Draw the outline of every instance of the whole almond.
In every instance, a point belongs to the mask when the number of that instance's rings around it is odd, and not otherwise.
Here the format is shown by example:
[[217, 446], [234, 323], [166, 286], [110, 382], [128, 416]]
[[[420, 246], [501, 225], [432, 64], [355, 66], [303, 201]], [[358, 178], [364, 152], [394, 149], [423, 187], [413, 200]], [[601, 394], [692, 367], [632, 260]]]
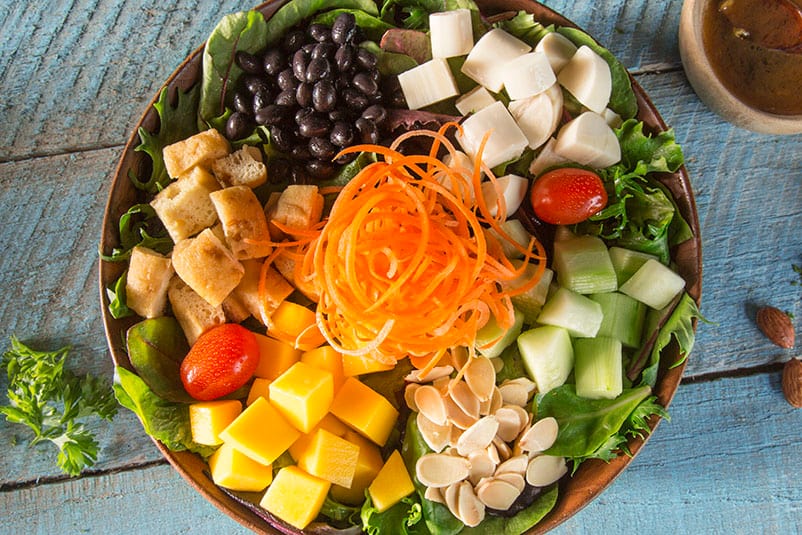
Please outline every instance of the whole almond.
[[756, 321], [757, 325], [764, 335], [777, 345], [784, 348], [793, 348], [795, 341], [795, 336], [794, 327], [789, 316], [777, 308], [769, 306], [763, 306], [757, 310]]
[[782, 386], [784, 394], [788, 402], [793, 406], [798, 408], [802, 408], [802, 361], [798, 358], [791, 358], [784, 366], [782, 378]]

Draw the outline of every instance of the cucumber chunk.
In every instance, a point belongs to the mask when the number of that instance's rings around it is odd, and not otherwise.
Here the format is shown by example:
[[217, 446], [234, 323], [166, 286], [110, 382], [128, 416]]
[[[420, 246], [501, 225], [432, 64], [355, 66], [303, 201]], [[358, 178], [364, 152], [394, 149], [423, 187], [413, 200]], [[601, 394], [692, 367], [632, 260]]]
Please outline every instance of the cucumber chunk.
[[565, 383], [572, 370], [574, 363], [574, 352], [568, 332], [563, 328], [551, 326], [541, 326], [524, 332], [517, 338], [517, 344], [525, 369], [531, 378], [536, 384], [539, 393], [543, 394]]
[[661, 309], [668, 305], [685, 287], [685, 282], [683, 278], [666, 266], [658, 261], [649, 258], [621, 287], [619, 291], [655, 309]]
[[601, 305], [587, 297], [574, 292], [561, 286], [549, 299], [543, 307], [536, 321], [541, 324], [559, 327], [566, 329], [572, 337], [593, 337], [597, 335], [603, 320], [603, 314]]
[[644, 252], [631, 250], [615, 246], [609, 248], [609, 254], [616, 273], [619, 287], [631, 277], [647, 260], [651, 259], [658, 260], [656, 256]]
[[575, 359], [575, 368], [576, 392], [578, 396], [590, 399], [614, 399], [623, 392], [623, 377], [622, 346], [620, 341], [608, 337], [580, 338], [573, 341], [573, 347]]
[[624, 294], [617, 292], [599, 294], [593, 294], [588, 297], [602, 306], [603, 319], [597, 335], [609, 337], [619, 340], [625, 347], [634, 348], [640, 347], [647, 307], [642, 303]]
[[505, 348], [515, 342], [522, 330], [524, 321], [524, 314], [516, 309], [514, 312], [514, 323], [509, 329], [505, 330], [499, 326], [494, 316], [492, 316], [486, 325], [479, 330], [476, 335], [475, 346], [480, 354], [488, 358], [493, 358], [499, 356]]
[[600, 238], [593, 236], [579, 236], [554, 242], [554, 252], [553, 267], [558, 276], [558, 281], [560, 285], [580, 294], [586, 294], [610, 292], [618, 289], [617, 277], [606, 245]]

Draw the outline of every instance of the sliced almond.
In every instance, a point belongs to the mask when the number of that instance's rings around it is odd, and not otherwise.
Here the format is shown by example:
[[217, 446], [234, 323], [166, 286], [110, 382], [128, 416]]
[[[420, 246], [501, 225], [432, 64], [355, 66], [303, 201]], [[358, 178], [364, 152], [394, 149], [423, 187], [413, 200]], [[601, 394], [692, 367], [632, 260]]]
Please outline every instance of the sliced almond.
[[416, 422], [422, 437], [431, 450], [436, 452], [440, 452], [449, 444], [452, 430], [451, 424], [447, 424], [443, 426], [437, 424], [428, 419], [423, 413], [419, 412], [416, 417]]
[[433, 487], [427, 487], [424, 493], [424, 498], [437, 503], [446, 504], [445, 499], [443, 496], [443, 493], [441, 489]]
[[490, 412], [491, 404], [492, 400], [492, 396], [491, 394], [491, 398], [485, 401], [480, 401], [479, 406], [479, 413], [480, 417], [482, 416], [486, 416], [491, 413]]
[[556, 419], [552, 417], [546, 417], [534, 423], [530, 429], [520, 437], [519, 444], [520, 448], [524, 451], [531, 452], [541, 452], [546, 450], [552, 446], [556, 440], [559, 429]]
[[416, 464], [416, 474], [420, 482], [425, 485], [430, 487], [443, 488], [466, 479], [469, 475], [470, 471], [470, 463], [463, 457], [444, 454], [432, 453], [423, 455], [419, 458]]
[[456, 346], [449, 349], [450, 363], [452, 367], [456, 370], [462, 370], [470, 358], [467, 347], [463, 346]]
[[538, 487], [545, 487], [559, 480], [568, 470], [566, 462], [563, 457], [544, 455], [539, 455], [530, 460], [526, 472], [526, 481], [531, 485]]
[[415, 412], [418, 412], [417, 403], [416, 405], [414, 397], [417, 390], [421, 385], [418, 383], [408, 383], [404, 391], [404, 396], [405, 402], [408, 408]]
[[446, 504], [449, 510], [456, 518], [460, 519], [459, 512], [458, 502], [459, 498], [459, 492], [461, 488], [460, 483], [455, 483], [445, 489], [442, 493]]
[[492, 364], [488, 358], [480, 356], [471, 360], [465, 372], [465, 381], [470, 389], [480, 402], [488, 401], [492, 396], [496, 378], [496, 372]]
[[447, 410], [448, 419], [453, 425], [462, 429], [466, 429], [475, 423], [479, 419], [465, 413], [449, 396], [444, 398]]
[[437, 366], [433, 368], [427, 373], [423, 374], [421, 370], [414, 370], [405, 377], [405, 380], [409, 382], [422, 383], [426, 383], [431, 382], [439, 378], [449, 376], [454, 371], [454, 367], [448, 366]]
[[527, 404], [529, 395], [526, 387], [518, 383], [513, 383], [507, 382], [498, 387], [504, 404], [515, 405], [523, 407]]
[[523, 492], [526, 485], [524, 474], [518, 473], [508, 472], [504, 472], [494, 476], [495, 479], [502, 480], [514, 486], [519, 492]]
[[475, 485], [483, 478], [491, 477], [495, 472], [497, 466], [486, 449], [471, 452], [467, 457], [470, 464], [470, 471], [469, 480]]
[[493, 439], [493, 444], [498, 452], [500, 462], [504, 462], [512, 456], [512, 451], [510, 447], [507, 443], [497, 437]]
[[431, 385], [434, 387], [444, 395], [447, 395], [448, 390], [451, 380], [450, 376], [446, 375], [446, 376], [436, 378], [432, 381]]
[[419, 412], [424, 414], [430, 420], [434, 423], [442, 426], [446, 425], [448, 421], [447, 416], [448, 416], [446, 406], [441, 392], [431, 385], [422, 385], [414, 392], [414, 401], [418, 408]]
[[499, 454], [495, 444], [490, 444], [486, 449], [487, 453], [491, 460], [497, 465], [502, 462]]
[[458, 495], [458, 506], [459, 518], [466, 526], [473, 527], [479, 525], [485, 516], [485, 505], [478, 498], [475, 494], [473, 488], [469, 482], [465, 481], [460, 484]]
[[510, 379], [504, 382], [504, 384], [517, 384], [524, 387], [527, 391], [527, 395], [530, 396], [534, 393], [536, 389], [536, 385], [533, 381], [526, 377], [519, 377], [514, 379]]
[[524, 455], [519, 455], [510, 457], [498, 466], [495, 473], [497, 475], [505, 473], [510, 473], [525, 474], [528, 466], [529, 460], [528, 456]]
[[489, 410], [489, 414], [494, 414], [497, 410], [503, 406], [504, 402], [503, 397], [499, 388], [494, 386], [494, 390], [492, 396]]
[[499, 426], [497, 436], [506, 442], [511, 442], [517, 437], [520, 432], [522, 424], [519, 413], [510, 406], [499, 408], [494, 414], [499, 423]]
[[494, 358], [489, 359], [493, 365], [494, 370], [496, 374], [500, 373], [503, 370], [504, 366], [504, 360], [498, 357], [494, 357]]
[[448, 424], [452, 427], [449, 435], [448, 444], [456, 453], [456, 448], [457, 442], [464, 430], [452, 424]]
[[506, 481], [495, 479], [488, 482], [477, 489], [477, 497], [485, 506], [496, 510], [505, 511], [509, 509], [521, 493], [518, 489]]
[[449, 390], [449, 394], [452, 399], [460, 408], [467, 415], [477, 419], [479, 418], [480, 408], [479, 400], [465, 381], [452, 381]]
[[493, 442], [497, 432], [499, 424], [494, 416], [490, 415], [482, 418], [464, 431], [457, 442], [457, 450], [462, 455], [468, 455], [472, 452], [484, 449]]

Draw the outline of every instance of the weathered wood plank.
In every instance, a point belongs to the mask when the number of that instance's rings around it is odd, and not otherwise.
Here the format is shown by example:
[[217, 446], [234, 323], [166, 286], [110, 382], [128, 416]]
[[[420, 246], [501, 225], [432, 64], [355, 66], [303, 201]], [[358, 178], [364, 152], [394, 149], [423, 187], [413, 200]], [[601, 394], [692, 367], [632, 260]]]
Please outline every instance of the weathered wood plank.
[[[661, 424], [632, 465], [596, 500], [554, 533], [754, 533], [757, 525], [761, 533], [792, 533], [802, 527], [802, 486], [796, 480], [798, 459], [802, 452], [802, 413], [786, 404], [780, 392], [779, 373], [681, 386], [671, 408], [672, 420]], [[0, 508], [16, 512], [4, 521], [4, 530], [10, 534], [32, 529], [40, 533], [102, 532], [113, 518], [115, 533], [244, 533], [239, 526], [200, 497], [167, 464], [144, 469], [33, 487], [10, 493], [0, 493]]]

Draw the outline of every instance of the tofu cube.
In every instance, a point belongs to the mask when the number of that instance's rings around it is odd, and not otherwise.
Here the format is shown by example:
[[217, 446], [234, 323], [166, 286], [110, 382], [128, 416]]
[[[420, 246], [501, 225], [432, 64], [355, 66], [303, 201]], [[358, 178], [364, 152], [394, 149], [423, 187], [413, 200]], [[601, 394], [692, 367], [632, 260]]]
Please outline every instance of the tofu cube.
[[202, 230], [215, 224], [217, 220], [217, 214], [210, 198], [211, 193], [220, 189], [219, 185], [214, 178], [205, 168], [195, 167], [185, 176], [169, 185], [155, 196], [150, 204], [164, 225], [172, 240], [176, 243], [198, 233]]
[[315, 519], [320, 511], [331, 486], [330, 482], [311, 475], [295, 465], [291, 465], [283, 468], [279, 471], [260, 502], [260, 506], [277, 517], [298, 529], [304, 529], [311, 521]]
[[226, 322], [226, 316], [221, 306], [214, 307], [205, 300], [181, 280], [177, 275], [171, 279], [168, 289], [168, 297], [172, 310], [184, 333], [189, 344], [192, 345], [202, 333], [211, 328]]
[[173, 252], [173, 265], [176, 272], [181, 279], [213, 307], [218, 307], [239, 283], [244, 274], [244, 268], [231, 252], [214, 234], [210, 229], [206, 229], [196, 237], [180, 241], [175, 246]]
[[260, 348], [260, 361], [254, 373], [256, 377], [273, 380], [280, 376], [294, 364], [299, 361], [303, 352], [289, 343], [256, 333], [254, 333]]
[[246, 145], [235, 152], [212, 162], [212, 170], [216, 179], [224, 188], [234, 186], [245, 186], [252, 189], [264, 184], [267, 180], [267, 168], [263, 162], [260, 148]]
[[224, 136], [213, 128], [194, 135], [186, 139], [164, 147], [163, 152], [163, 158], [168, 175], [172, 178], [178, 178], [184, 175], [193, 167], [210, 165], [213, 161], [224, 157], [230, 153], [230, 145]]
[[318, 429], [298, 460], [298, 466], [310, 474], [335, 484], [347, 487], [351, 486], [356, 469], [360, 447], [324, 429]]
[[144, 318], [153, 318], [163, 315], [167, 299], [167, 291], [174, 272], [171, 259], [162, 255], [155, 251], [141, 246], [137, 246], [132, 249], [126, 279], [126, 305]]
[[255, 461], [224, 442], [211, 456], [208, 461], [213, 481], [219, 486], [232, 490], [246, 492], [258, 492], [264, 490], [272, 481], [272, 465], [264, 465]]
[[356, 431], [380, 446], [385, 444], [398, 417], [399, 413], [387, 399], [354, 377], [348, 377], [331, 404], [330, 412]]
[[374, 505], [379, 512], [383, 512], [397, 503], [403, 498], [414, 492], [414, 485], [410, 477], [403, 460], [398, 450], [394, 450], [371, 484], [368, 488], [368, 492]]
[[331, 495], [337, 501], [351, 505], [360, 505], [364, 501], [365, 491], [375, 478], [384, 464], [381, 455], [380, 449], [370, 441], [352, 430], [348, 430], [342, 437], [355, 444], [359, 447], [359, 454], [352, 482], [350, 488], [334, 484], [331, 489]]
[[332, 373], [321, 370], [302, 362], [297, 362], [272, 382], [269, 388], [270, 401], [296, 429], [306, 433], [319, 423], [328, 411], [334, 397]]
[[211, 193], [210, 198], [221, 222], [227, 245], [238, 260], [267, 257], [271, 252], [273, 248], [263, 208], [252, 189], [246, 186], [232, 186]]
[[266, 399], [260, 397], [255, 400], [228, 426], [219, 435], [223, 441], [252, 459], [264, 465], [269, 465], [290, 447], [300, 435], [299, 431], [289, 423], [279, 411]]
[[193, 403], [189, 405], [189, 416], [191, 433], [194, 442], [210, 446], [214, 446], [224, 443], [219, 435], [242, 411], [242, 404], [237, 400], [215, 400], [213, 401]]

